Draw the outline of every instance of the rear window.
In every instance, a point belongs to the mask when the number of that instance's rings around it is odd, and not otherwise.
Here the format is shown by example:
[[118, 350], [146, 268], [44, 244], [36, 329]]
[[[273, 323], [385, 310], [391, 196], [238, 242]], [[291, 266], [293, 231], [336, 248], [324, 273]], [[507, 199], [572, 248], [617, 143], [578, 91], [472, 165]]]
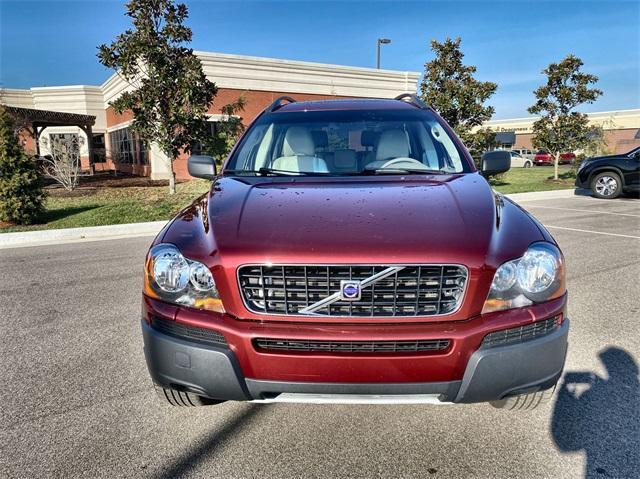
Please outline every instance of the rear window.
[[277, 170], [284, 173], [315, 173], [325, 175], [355, 175], [371, 173], [397, 173], [407, 170], [421, 170], [438, 173], [459, 173], [472, 171], [464, 154], [432, 112], [417, 110], [385, 110], [285, 112], [262, 115], [244, 136], [225, 168], [226, 173], [256, 173], [263, 169]]

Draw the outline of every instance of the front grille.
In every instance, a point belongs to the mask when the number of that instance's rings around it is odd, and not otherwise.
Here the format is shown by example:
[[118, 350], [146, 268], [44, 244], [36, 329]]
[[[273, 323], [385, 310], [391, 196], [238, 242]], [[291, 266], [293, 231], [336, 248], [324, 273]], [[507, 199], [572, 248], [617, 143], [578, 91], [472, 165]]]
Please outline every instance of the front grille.
[[362, 281], [391, 268], [387, 265], [376, 266], [322, 265], [282, 265], [274, 266], [253, 265], [240, 267], [238, 271], [239, 286], [245, 304], [250, 311], [262, 314], [353, 317], [401, 317], [442, 315], [452, 313], [460, 307], [467, 280], [467, 269], [458, 265], [398, 265], [399, 271], [362, 288], [360, 299], [354, 301], [338, 300], [312, 312], [301, 311], [317, 302], [339, 292], [342, 280]]
[[217, 331], [206, 328], [187, 326], [172, 320], [166, 320], [153, 316], [151, 323], [151, 327], [161, 333], [175, 337], [218, 346], [226, 346], [227, 343], [223, 335]]
[[519, 327], [492, 332], [485, 336], [481, 346], [487, 348], [519, 343], [538, 338], [547, 335], [554, 331], [560, 326], [561, 316], [557, 316], [546, 320], [536, 322]]
[[450, 341], [445, 339], [427, 340], [399, 341], [332, 341], [310, 340], [297, 340], [258, 338], [254, 340], [254, 345], [257, 349], [271, 351], [306, 352], [356, 353], [406, 353], [429, 352], [440, 352], [445, 350], [450, 346]]

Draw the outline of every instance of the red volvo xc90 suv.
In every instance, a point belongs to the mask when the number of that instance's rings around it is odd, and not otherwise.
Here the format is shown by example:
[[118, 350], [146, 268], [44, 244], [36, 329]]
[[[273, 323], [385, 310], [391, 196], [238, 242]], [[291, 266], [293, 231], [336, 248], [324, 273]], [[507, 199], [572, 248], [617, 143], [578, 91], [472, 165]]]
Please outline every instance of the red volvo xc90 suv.
[[191, 175], [213, 180], [211, 190], [175, 217], [154, 240], [146, 261], [142, 316], [142, 327], [147, 365], [159, 394], [173, 405], [205, 405], [227, 400], [264, 402], [363, 403], [461, 403], [488, 402], [503, 408], [531, 408], [548, 398], [563, 370], [567, 346], [565, 269], [563, 255], [547, 230], [515, 203], [493, 191], [483, 176], [508, 170], [510, 154], [498, 151], [484, 155], [479, 173], [466, 149], [437, 112], [408, 93], [392, 100], [344, 100], [300, 102], [284, 97], [277, 100], [254, 121], [236, 145], [218, 176], [212, 157], [192, 156], [188, 164]]

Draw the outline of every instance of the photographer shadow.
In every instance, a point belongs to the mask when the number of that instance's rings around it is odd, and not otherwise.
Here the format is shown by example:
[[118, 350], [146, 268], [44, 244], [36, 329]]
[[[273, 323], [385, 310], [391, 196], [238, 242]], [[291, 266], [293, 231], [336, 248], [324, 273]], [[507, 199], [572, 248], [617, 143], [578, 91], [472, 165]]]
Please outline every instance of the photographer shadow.
[[567, 372], [559, 386], [558, 398], [555, 404], [551, 427], [552, 436], [558, 448], [564, 452], [584, 451], [586, 455], [585, 478], [601, 478], [605, 477], [626, 478], [637, 477], [640, 473], [640, 389], [638, 365], [632, 356], [625, 350], [613, 346], [599, 352], [599, 358], [607, 370], [607, 379], [590, 372]]

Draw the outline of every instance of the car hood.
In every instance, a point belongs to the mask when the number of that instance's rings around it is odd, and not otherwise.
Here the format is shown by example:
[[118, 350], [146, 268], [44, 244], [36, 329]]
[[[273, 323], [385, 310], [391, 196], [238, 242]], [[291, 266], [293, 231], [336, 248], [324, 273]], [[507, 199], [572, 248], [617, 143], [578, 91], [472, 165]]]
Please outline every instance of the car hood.
[[[168, 235], [198, 257], [217, 257], [241, 262], [392, 263], [438, 262], [469, 263], [475, 266], [482, 265], [494, 253], [493, 248], [506, 227], [504, 205], [496, 197], [487, 182], [477, 174], [425, 177], [339, 178], [249, 179], [224, 178], [215, 183], [210, 194], [200, 200], [200, 209], [207, 208], [199, 215], [195, 210], [195, 216], [204, 220], [200, 228], [187, 224], [194, 222], [194, 208], [186, 209], [176, 220]], [[510, 212], [510, 224], [518, 228], [509, 239], [513, 247], [505, 248], [508, 254], [526, 248], [532, 237], [538, 238], [541, 232], [525, 213], [517, 209]]]
[[626, 157], [626, 155], [624, 154], [615, 154], [611, 155], [607, 155], [594, 157], [586, 158], [583, 163], [590, 164], [601, 160], [622, 159]]
[[471, 306], [462, 308], [459, 314], [466, 316], [480, 310], [495, 270], [501, 263], [521, 256], [531, 243], [549, 238], [532, 218], [516, 205], [493, 192], [484, 178], [475, 173], [459, 175], [366, 177], [358, 178], [222, 178], [213, 185], [212, 190], [178, 215], [155, 240], [176, 244], [186, 257], [205, 262], [212, 270], [226, 309], [238, 315], [246, 313], [238, 296], [236, 273], [239, 266], [246, 264], [410, 264], [440, 263], [465, 265], [470, 273], [469, 288], [474, 297]]

